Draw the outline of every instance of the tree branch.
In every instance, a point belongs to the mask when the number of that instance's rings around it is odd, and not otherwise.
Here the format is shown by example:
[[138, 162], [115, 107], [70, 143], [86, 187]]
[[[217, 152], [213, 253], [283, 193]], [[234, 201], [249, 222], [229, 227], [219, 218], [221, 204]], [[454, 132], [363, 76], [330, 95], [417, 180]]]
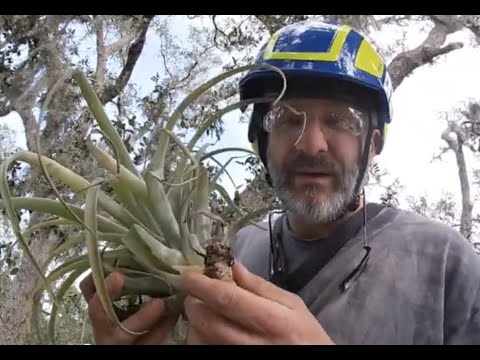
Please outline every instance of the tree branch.
[[13, 111], [13, 107], [11, 105], [11, 101], [10, 103], [7, 99], [6, 101], [0, 101], [0, 117], [6, 116], [7, 115], [11, 112]]
[[[463, 150], [464, 133], [458, 124], [451, 122], [447, 128], [442, 134], [441, 137], [453, 151], [455, 155], [458, 169], [458, 174], [461, 186], [462, 202], [462, 208], [460, 224], [460, 232], [468, 239], [470, 239], [472, 232], [472, 215], [473, 205], [471, 201], [471, 195], [466, 162]], [[453, 132], [453, 136], [451, 136]]]
[[305, 20], [308, 18], [308, 15], [276, 15], [278, 16], [272, 15], [253, 15], [266, 29], [271, 36], [278, 30], [284, 26], [290, 24]]
[[96, 44], [97, 60], [95, 74], [95, 83], [96, 91], [98, 92], [103, 90], [105, 80], [106, 72], [106, 64], [107, 66], [108, 55], [105, 44], [105, 28], [102, 19], [96, 17], [93, 26], [95, 28], [96, 38]]
[[462, 15], [461, 17], [465, 23], [465, 27], [471, 31], [474, 34], [477, 44], [480, 44], [480, 16], [478, 15]]
[[25, 106], [16, 110], [18, 112], [22, 120], [24, 127], [25, 131], [27, 150], [37, 152], [36, 143], [36, 137], [37, 127], [36, 118], [32, 110], [33, 107], [29, 108]]
[[457, 42], [452, 43], [442, 46], [449, 34], [459, 30], [462, 26], [461, 22], [456, 18], [442, 15], [431, 15], [430, 17], [435, 25], [430, 31], [427, 37], [421, 45], [411, 50], [398, 54], [388, 66], [388, 70], [392, 78], [392, 85], [394, 90], [402, 83], [405, 78], [412, 74], [414, 70], [428, 63], [432, 63], [435, 58], [455, 50], [463, 47], [463, 43]]
[[107, 46], [107, 54], [110, 55], [122, 50], [123, 49], [128, 47], [132, 41], [134, 41], [136, 37], [135, 34], [131, 33], [133, 34], [127, 34], [126, 37], [122, 38], [119, 40], [112, 43]]
[[404, 21], [409, 21], [416, 16], [410, 15], [393, 15], [391, 16], [387, 16], [387, 17], [376, 20], [376, 24], [380, 29], [383, 25], [394, 24], [400, 24]]
[[217, 38], [218, 34], [220, 34], [228, 40], [228, 36], [224, 31], [219, 28], [216, 22], [216, 16], [218, 15], [212, 15], [212, 22], [214, 26], [214, 36], [213, 41], [216, 47], [220, 49], [221, 49], [221, 45], [218, 43]]
[[433, 156], [431, 162], [437, 161], [441, 161], [444, 154], [448, 152], [450, 149], [449, 145], [441, 149], [439, 154]]
[[135, 65], [144, 47], [147, 32], [154, 15], [144, 15], [139, 35], [129, 48], [126, 63], [113, 86], [106, 87], [104, 92], [100, 96], [101, 104], [106, 104], [115, 98], [126, 86], [132, 74]]

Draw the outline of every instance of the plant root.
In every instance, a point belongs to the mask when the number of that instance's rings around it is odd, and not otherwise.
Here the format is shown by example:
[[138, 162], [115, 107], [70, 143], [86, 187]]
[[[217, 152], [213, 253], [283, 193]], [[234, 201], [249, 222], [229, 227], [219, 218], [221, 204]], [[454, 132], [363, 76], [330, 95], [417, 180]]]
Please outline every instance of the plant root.
[[231, 247], [222, 243], [218, 241], [212, 241], [214, 242], [206, 247], [205, 263], [205, 267], [204, 274], [209, 277], [213, 279], [217, 279], [230, 282], [234, 282], [233, 276], [232, 267], [234, 263], [234, 259]]

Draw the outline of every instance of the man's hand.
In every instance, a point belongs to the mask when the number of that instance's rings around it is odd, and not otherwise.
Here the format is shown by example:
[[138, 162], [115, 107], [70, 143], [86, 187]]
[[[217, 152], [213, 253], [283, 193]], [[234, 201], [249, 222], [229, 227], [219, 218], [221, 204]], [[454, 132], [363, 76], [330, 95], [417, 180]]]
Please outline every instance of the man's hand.
[[[166, 317], [166, 306], [163, 300], [159, 299], [154, 299], [145, 303], [139, 310], [121, 323], [125, 328], [134, 332], [149, 331], [142, 335], [133, 335], [126, 332], [111, 321], [106, 314], [96, 292], [92, 277], [89, 274], [80, 284], [80, 288], [84, 297], [88, 303], [89, 316], [92, 324], [95, 343], [101, 345], [119, 345], [140, 344], [151, 345], [168, 343], [171, 333], [178, 317]], [[120, 273], [113, 273], [107, 277], [106, 284], [107, 290], [111, 299], [116, 299], [120, 296], [123, 284], [123, 279]]]
[[185, 311], [189, 321], [188, 343], [195, 344], [334, 344], [317, 320], [309, 311], [299, 296], [284, 290], [263, 279], [252, 274], [240, 264], [236, 263], [233, 268], [234, 278], [238, 286], [219, 280], [215, 280], [197, 273], [186, 273], [181, 281], [182, 290], [188, 294], [185, 304]]

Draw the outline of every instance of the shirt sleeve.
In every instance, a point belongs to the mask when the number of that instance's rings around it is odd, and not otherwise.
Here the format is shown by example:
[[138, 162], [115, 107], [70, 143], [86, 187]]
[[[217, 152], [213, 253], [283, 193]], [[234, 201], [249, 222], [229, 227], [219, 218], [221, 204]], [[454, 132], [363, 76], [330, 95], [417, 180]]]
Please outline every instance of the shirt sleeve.
[[444, 324], [444, 343], [448, 345], [456, 344], [461, 345], [480, 344], [480, 256], [475, 251], [472, 245], [464, 238], [459, 235], [453, 237], [448, 249], [446, 262], [445, 285]]

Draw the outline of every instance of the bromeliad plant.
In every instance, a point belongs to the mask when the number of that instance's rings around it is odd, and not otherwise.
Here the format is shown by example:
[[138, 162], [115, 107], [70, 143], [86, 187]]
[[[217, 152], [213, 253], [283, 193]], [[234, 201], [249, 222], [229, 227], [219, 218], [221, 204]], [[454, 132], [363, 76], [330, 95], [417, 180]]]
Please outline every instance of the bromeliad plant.
[[[201, 271], [213, 278], [232, 281], [231, 266], [233, 262], [232, 241], [238, 230], [269, 209], [262, 209], [245, 215], [232, 201], [223, 187], [218, 183], [219, 173], [210, 180], [205, 162], [221, 152], [242, 151], [253, 154], [249, 149], [227, 148], [207, 152], [208, 145], [196, 149], [196, 144], [209, 127], [226, 113], [251, 103], [272, 101], [272, 97], [243, 101], [227, 106], [204, 121], [187, 145], [183, 144], [174, 133], [175, 124], [189, 105], [209, 89], [228, 77], [258, 67], [249, 65], [226, 72], [209, 80], [187, 96], [170, 116], [160, 135], [158, 147], [145, 171], [141, 174], [133, 164], [124, 144], [104, 110], [100, 101], [84, 74], [77, 69], [71, 73], [104, 137], [112, 150], [112, 155], [87, 140], [88, 149], [99, 165], [108, 171], [108, 177], [91, 182], [53, 160], [41, 155], [38, 133], [37, 138], [38, 153], [21, 151], [12, 155], [0, 165], [0, 190], [2, 198], [0, 208], [5, 209], [19, 243], [25, 254], [34, 264], [40, 277], [31, 300], [33, 325], [38, 331], [41, 298], [46, 290], [53, 299], [49, 322], [49, 335], [53, 342], [55, 321], [63, 296], [78, 277], [90, 269], [98, 295], [109, 318], [128, 332], [133, 332], [122, 325], [122, 321], [136, 306], [122, 307], [108, 296], [104, 278], [113, 271], [121, 272], [125, 280], [122, 296], [133, 299], [143, 295], [165, 298], [172, 312], [182, 312], [182, 298], [177, 287], [179, 275], [186, 270]], [[58, 200], [30, 197], [12, 197], [7, 182], [7, 171], [14, 161], [20, 161], [41, 169], [57, 196]], [[71, 227], [72, 231], [65, 242], [55, 248], [45, 263], [38, 264], [24, 239], [35, 230], [55, 225]], [[220, 218], [209, 211], [209, 194], [216, 190], [242, 217], [230, 227]], [[17, 215], [16, 209], [25, 209], [53, 217], [22, 232]], [[58, 193], [52, 177], [85, 197], [84, 207], [67, 204]], [[169, 141], [174, 141], [182, 150], [177, 162], [168, 180], [164, 175], [165, 160]], [[45, 276], [43, 270], [58, 256], [81, 244], [86, 244], [87, 255], [72, 255]], [[281, 75], [284, 81], [284, 89], [276, 101], [282, 97], [286, 87], [286, 79], [279, 69], [270, 67]], [[100, 188], [106, 183], [113, 189], [110, 195]], [[60, 280], [64, 280], [54, 292], [51, 285]], [[220, 171], [225, 171], [226, 163]]]

